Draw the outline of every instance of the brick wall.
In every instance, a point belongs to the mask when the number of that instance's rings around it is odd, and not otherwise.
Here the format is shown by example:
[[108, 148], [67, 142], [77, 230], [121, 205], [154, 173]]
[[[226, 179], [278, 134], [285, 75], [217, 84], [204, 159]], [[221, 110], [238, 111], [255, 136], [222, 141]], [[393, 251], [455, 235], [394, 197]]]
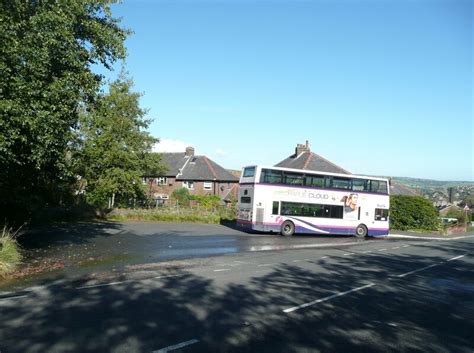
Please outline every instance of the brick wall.
[[[178, 181], [173, 177], [168, 177], [165, 184], [160, 184], [160, 178], [146, 178], [146, 182], [148, 193], [151, 197], [156, 197], [159, 195], [168, 195], [168, 197], [171, 197], [172, 192], [176, 189], [183, 187], [183, 181]], [[197, 195], [215, 195], [220, 197], [224, 197], [227, 193], [229, 188], [233, 186], [238, 184], [238, 182], [211, 182], [211, 190], [204, 190], [204, 181], [194, 181], [194, 189], [189, 190], [190, 194]], [[234, 193], [235, 195], [237, 187], [235, 188]]]

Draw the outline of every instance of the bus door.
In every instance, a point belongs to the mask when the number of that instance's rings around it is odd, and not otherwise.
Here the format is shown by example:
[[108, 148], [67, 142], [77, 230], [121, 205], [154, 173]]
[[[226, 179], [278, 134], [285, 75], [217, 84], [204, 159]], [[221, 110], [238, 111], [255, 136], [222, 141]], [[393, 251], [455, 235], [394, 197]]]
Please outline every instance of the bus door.
[[256, 210], [256, 224], [259, 225], [263, 225], [264, 221], [264, 207], [257, 207]]

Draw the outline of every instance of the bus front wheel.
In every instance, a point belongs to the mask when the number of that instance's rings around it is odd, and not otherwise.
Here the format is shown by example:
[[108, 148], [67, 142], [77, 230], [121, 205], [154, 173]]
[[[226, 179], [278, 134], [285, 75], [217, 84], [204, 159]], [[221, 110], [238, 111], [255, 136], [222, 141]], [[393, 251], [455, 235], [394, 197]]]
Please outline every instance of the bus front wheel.
[[360, 224], [356, 229], [356, 237], [359, 238], [365, 238], [367, 236], [368, 232], [368, 230], [366, 226], [362, 224]]
[[295, 230], [295, 226], [293, 222], [289, 221], [286, 221], [282, 224], [281, 229], [281, 235], [286, 236], [291, 236], [294, 234]]

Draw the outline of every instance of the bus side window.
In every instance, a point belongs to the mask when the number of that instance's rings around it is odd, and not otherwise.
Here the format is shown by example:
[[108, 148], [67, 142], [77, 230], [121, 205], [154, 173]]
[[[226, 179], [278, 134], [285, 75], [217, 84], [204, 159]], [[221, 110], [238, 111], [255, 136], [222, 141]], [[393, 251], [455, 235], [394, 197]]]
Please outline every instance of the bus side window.
[[261, 175], [260, 182], [265, 183], [281, 184], [282, 182], [282, 173], [281, 171], [268, 169], [263, 169]]
[[380, 193], [384, 193], [384, 194], [388, 192], [387, 183], [384, 181], [374, 180], [370, 180], [370, 190], [371, 192]]
[[352, 182], [352, 190], [355, 191], [368, 191], [368, 180], [360, 179], [353, 179]]
[[324, 182], [325, 180], [323, 176], [313, 175], [306, 175], [305, 180], [305, 184], [306, 186], [323, 188], [324, 186]]
[[325, 187], [330, 188], [332, 185], [332, 177], [328, 176], [325, 176]]

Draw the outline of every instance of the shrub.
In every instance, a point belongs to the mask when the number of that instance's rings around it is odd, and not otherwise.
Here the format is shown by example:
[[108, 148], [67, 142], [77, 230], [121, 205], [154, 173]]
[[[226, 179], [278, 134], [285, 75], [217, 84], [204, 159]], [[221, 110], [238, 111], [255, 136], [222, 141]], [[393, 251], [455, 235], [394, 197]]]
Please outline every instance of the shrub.
[[190, 197], [188, 189], [181, 187], [182, 188], [175, 189], [172, 194], [172, 197], [177, 200], [179, 205], [182, 206], [188, 206], [189, 204]]
[[391, 229], [406, 230], [411, 230], [430, 231], [439, 229], [438, 213], [436, 209], [430, 201], [420, 196], [411, 196], [395, 195], [391, 197], [390, 225]]
[[462, 210], [451, 209], [447, 212], [446, 217], [451, 218], [456, 218], [458, 221], [458, 223], [463, 223], [470, 222], [471, 220], [470, 214], [466, 214], [466, 212]]
[[202, 207], [206, 209], [215, 209], [219, 207], [220, 203], [220, 197], [215, 195], [192, 195], [188, 198], [191, 200], [194, 200], [198, 202], [199, 206]]
[[235, 213], [232, 209], [220, 208], [213, 210], [185, 208], [160, 208], [158, 209], [115, 209], [106, 217], [110, 220], [121, 221], [154, 221], [177, 222], [186, 222], [199, 223], [218, 224], [223, 221], [235, 221]]
[[14, 271], [14, 270], [21, 260], [21, 255], [19, 250], [19, 246], [15, 238], [16, 233], [12, 233], [11, 229], [4, 227], [0, 235], [0, 278], [5, 276]]

